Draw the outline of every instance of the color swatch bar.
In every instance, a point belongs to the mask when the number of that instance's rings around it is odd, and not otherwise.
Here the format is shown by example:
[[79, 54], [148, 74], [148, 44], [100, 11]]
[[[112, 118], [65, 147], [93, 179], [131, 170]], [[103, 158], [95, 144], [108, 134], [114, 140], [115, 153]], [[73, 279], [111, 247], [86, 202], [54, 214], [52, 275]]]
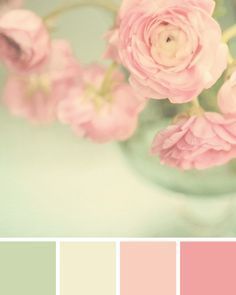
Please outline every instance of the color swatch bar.
[[110, 242], [0, 242], [0, 294], [9, 295], [94, 295], [197, 295], [236, 295], [235, 275], [236, 271], [236, 242], [163, 242], [157, 241], [149, 242], [143, 241], [133, 242], [117, 241]]

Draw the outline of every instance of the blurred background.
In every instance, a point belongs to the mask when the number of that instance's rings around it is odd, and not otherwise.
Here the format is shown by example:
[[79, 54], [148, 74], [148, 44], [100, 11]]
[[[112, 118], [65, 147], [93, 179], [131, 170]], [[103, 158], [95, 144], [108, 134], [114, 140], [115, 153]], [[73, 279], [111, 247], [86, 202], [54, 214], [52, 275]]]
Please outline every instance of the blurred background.
[[[67, 128], [56, 123], [49, 126], [34, 126], [21, 119], [12, 117], [5, 108], [1, 106], [0, 113], [0, 237], [7, 237], [56, 237], [106, 237], [133, 237], [236, 236], [236, 192], [226, 196], [192, 197], [185, 194], [171, 192], [142, 177], [130, 164], [119, 145], [115, 144], [97, 145], [85, 140], [79, 139]], [[59, 18], [58, 24], [53, 37], [60, 37], [70, 40], [77, 56], [81, 62], [87, 63], [98, 60], [104, 51], [105, 45], [102, 37], [106, 31], [113, 23], [113, 19], [110, 14], [100, 9], [90, 8], [84, 8], [67, 14]], [[26, 7], [33, 10], [43, 16], [62, 4], [67, 3], [60, 0], [26, 0]], [[221, 17], [224, 27], [228, 27], [236, 18], [236, 9], [233, 1], [226, 1], [230, 8], [227, 14], [222, 13]], [[0, 78], [2, 88], [4, 84], [5, 74], [1, 67]]]

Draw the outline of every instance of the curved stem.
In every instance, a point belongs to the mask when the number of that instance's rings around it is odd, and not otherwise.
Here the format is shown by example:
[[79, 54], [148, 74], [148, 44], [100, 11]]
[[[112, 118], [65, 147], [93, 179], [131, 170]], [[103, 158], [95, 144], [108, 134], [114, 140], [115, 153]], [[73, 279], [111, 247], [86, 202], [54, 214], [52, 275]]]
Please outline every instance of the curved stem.
[[48, 22], [61, 15], [74, 9], [80, 8], [81, 7], [92, 6], [96, 6], [104, 9], [109, 11], [113, 13], [117, 13], [118, 9], [118, 6], [108, 1], [100, 0], [80, 0], [79, 2], [66, 4], [58, 8], [47, 15], [43, 18], [45, 22]]
[[[232, 39], [236, 37], [236, 25], [234, 25], [232, 26], [223, 32], [223, 40], [226, 44], [227, 43]], [[234, 62], [234, 59], [231, 53], [229, 51], [228, 58], [228, 63], [231, 64]]]
[[236, 37], [236, 25], [234, 25], [224, 31], [223, 34], [223, 40], [226, 44], [227, 43], [233, 38]]
[[201, 108], [198, 98], [194, 99], [192, 102], [192, 106], [197, 109], [197, 108]]
[[[223, 36], [223, 40], [226, 44], [227, 43], [232, 39], [236, 37], [236, 25], [233, 26], [224, 31]], [[228, 63], [231, 64], [234, 62], [234, 59], [231, 53], [229, 51], [228, 58]]]
[[102, 83], [100, 88], [99, 93], [101, 96], [105, 95], [108, 90], [110, 86], [113, 75], [114, 70], [117, 68], [117, 63], [113, 62], [108, 69]]
[[231, 53], [229, 51], [228, 54], [228, 64], [230, 65], [234, 63], [234, 59]]
[[204, 112], [204, 110], [200, 104], [198, 97], [196, 97], [192, 102], [192, 107], [189, 112], [191, 116], [192, 115], [202, 115]]

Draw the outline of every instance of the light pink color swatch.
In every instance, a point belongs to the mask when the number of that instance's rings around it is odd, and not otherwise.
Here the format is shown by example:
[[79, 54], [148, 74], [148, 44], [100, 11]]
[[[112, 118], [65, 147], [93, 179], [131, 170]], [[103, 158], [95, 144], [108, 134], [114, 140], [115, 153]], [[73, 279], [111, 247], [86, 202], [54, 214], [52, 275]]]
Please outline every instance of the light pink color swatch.
[[191, 242], [181, 243], [181, 295], [236, 295], [236, 243], [224, 242]]
[[176, 243], [164, 243], [160, 242], [146, 243], [142, 242], [136, 243], [129, 242], [131, 243], [121, 243], [121, 295], [176, 295]]

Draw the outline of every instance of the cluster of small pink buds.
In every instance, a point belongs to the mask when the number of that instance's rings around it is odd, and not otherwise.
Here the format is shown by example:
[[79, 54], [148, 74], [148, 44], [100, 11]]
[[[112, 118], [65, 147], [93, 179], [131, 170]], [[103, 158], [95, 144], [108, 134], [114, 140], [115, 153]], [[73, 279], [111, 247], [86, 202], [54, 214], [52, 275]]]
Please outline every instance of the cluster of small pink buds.
[[51, 39], [49, 31], [43, 20], [33, 12], [22, 9], [13, 9], [5, 12], [0, 18], [0, 58], [9, 71], [9, 75], [6, 84], [3, 96], [3, 100], [8, 107], [12, 114], [25, 118], [35, 123], [46, 123], [58, 120], [63, 123], [70, 125], [77, 135], [86, 137], [96, 142], [118, 141], [128, 139], [134, 132], [137, 126], [138, 116], [144, 105], [144, 101], [139, 98], [125, 79], [121, 70], [115, 65], [108, 77], [109, 70], [100, 65], [83, 66], [76, 59], [68, 42], [64, 40], [55, 40]]

